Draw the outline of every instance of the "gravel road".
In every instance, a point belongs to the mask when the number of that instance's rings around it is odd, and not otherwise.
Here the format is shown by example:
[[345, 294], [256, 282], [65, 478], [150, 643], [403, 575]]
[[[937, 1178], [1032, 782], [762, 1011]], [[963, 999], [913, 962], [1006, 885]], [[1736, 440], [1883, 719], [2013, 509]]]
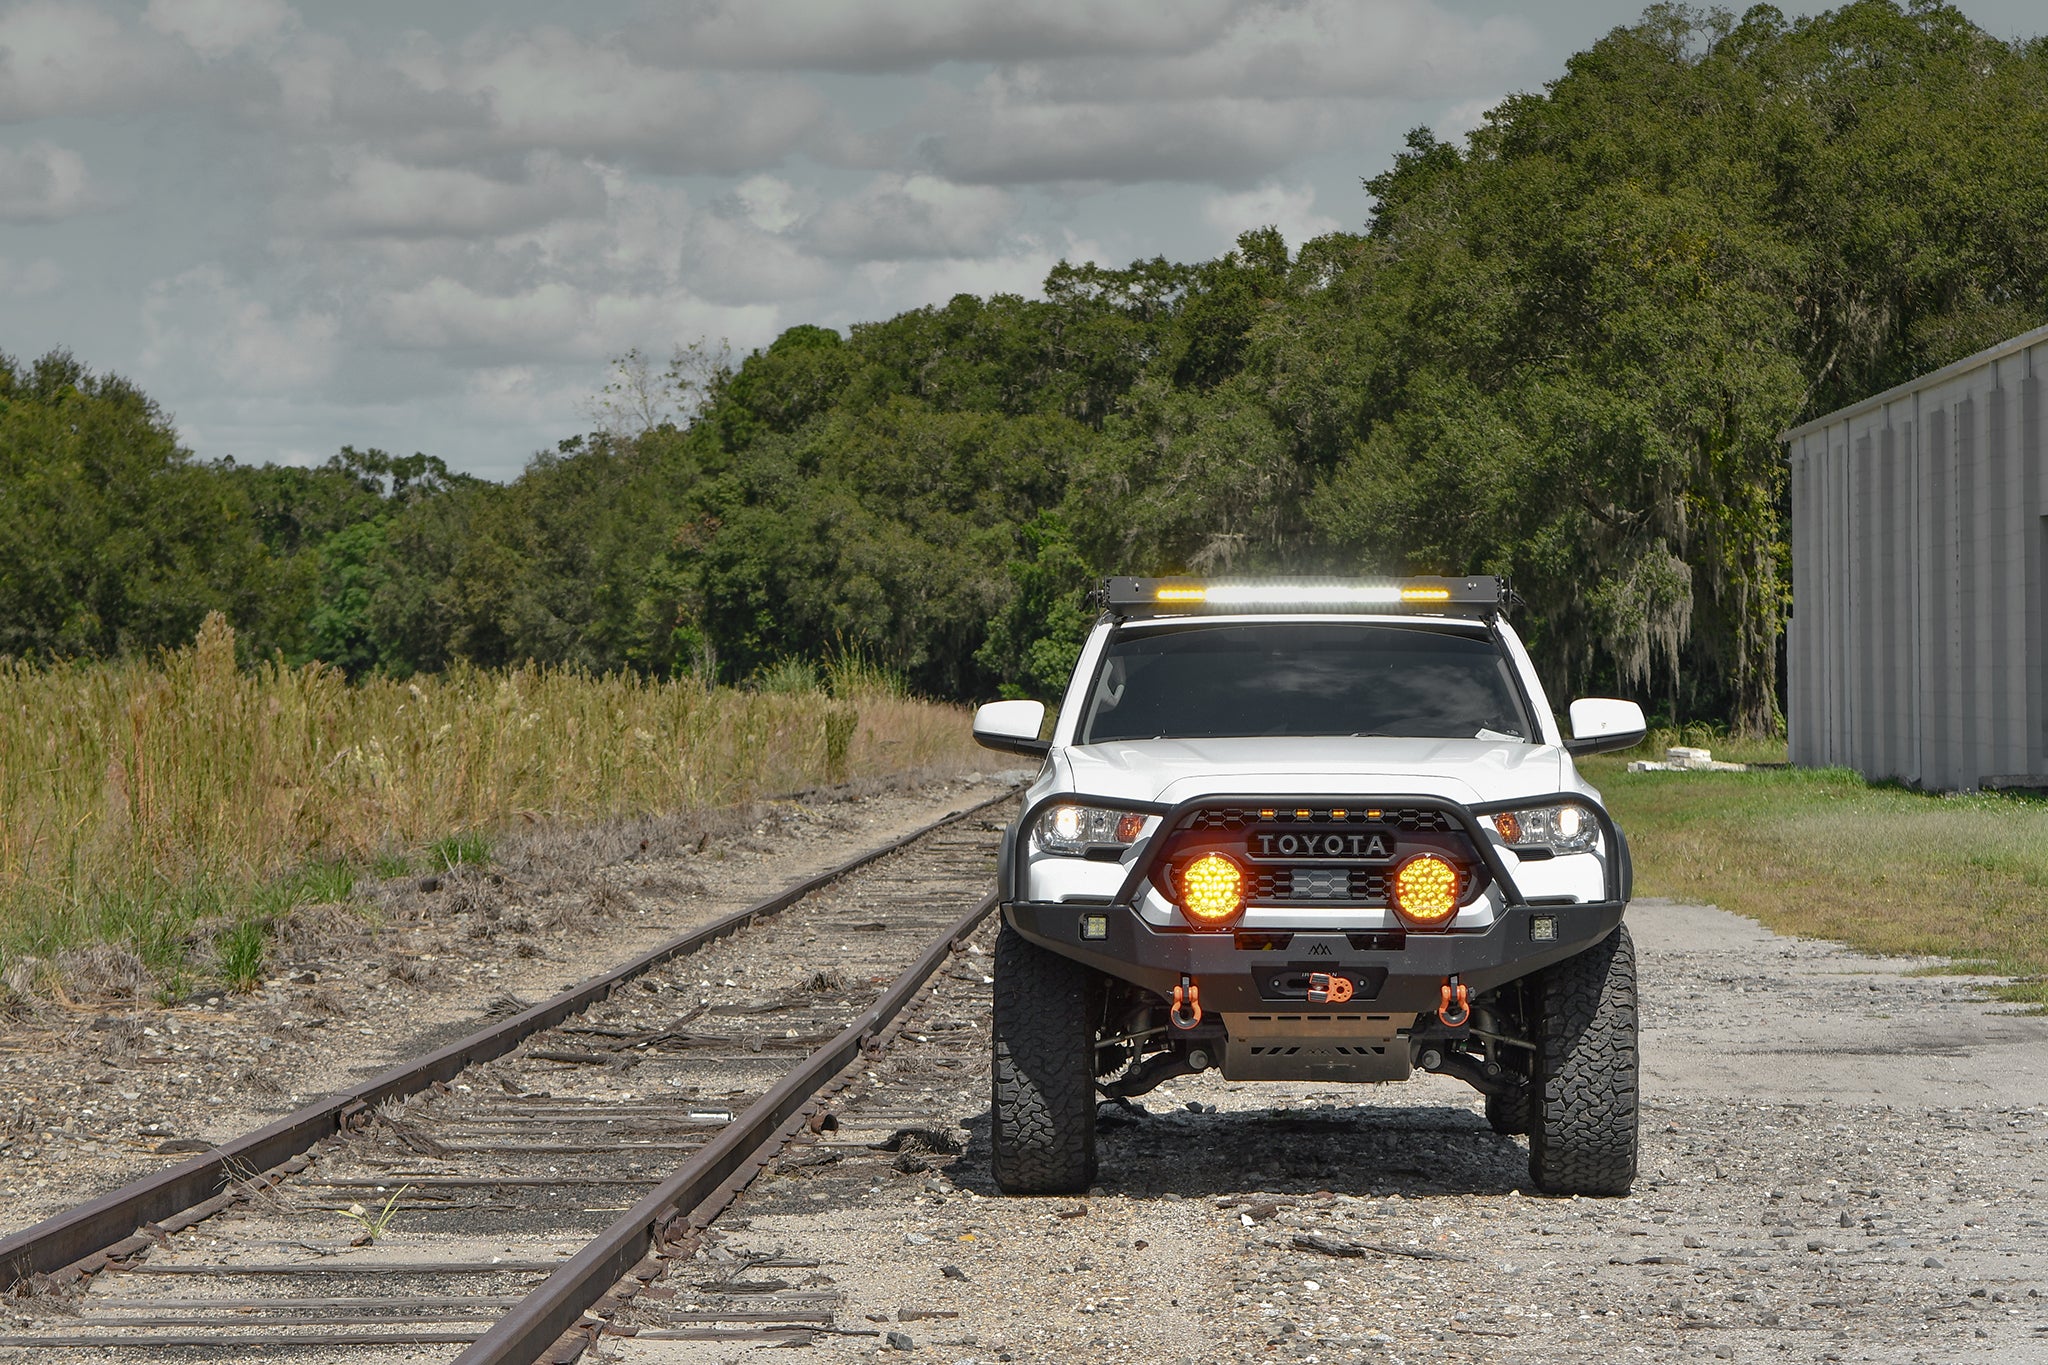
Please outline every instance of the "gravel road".
[[[1186, 1080], [1144, 1098], [1146, 1113], [1105, 1118], [1102, 1183], [1083, 1200], [998, 1198], [987, 1176], [986, 956], [949, 975], [873, 1073], [838, 1102], [839, 1128], [787, 1153], [670, 1277], [676, 1309], [716, 1307], [718, 1288], [778, 1263], [808, 1304], [836, 1300], [839, 1335], [819, 1340], [811, 1359], [1483, 1362], [1674, 1360], [1947, 1362], [2048, 1360], [2048, 1022], [1980, 1003], [1966, 978], [1905, 976], [1910, 964], [1864, 957], [1831, 944], [1785, 939], [1713, 908], [1638, 900], [1629, 916], [1644, 966], [1643, 1177], [1627, 1200], [1545, 1199], [1526, 1192], [1526, 1142], [1491, 1134], [1470, 1089], [1441, 1077], [1376, 1088]], [[753, 1359], [740, 1343], [608, 1338], [603, 1355], [626, 1363]], [[748, 1307], [772, 1312], [776, 1295], [756, 1293]]]

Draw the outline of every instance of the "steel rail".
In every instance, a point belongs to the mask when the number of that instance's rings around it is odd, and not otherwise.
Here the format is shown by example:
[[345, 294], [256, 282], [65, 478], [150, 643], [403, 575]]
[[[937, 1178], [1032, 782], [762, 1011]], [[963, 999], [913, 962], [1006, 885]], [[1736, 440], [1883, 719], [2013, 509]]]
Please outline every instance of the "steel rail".
[[944, 817], [691, 932], [675, 938], [487, 1028], [321, 1100], [187, 1161], [109, 1192], [0, 1240], [0, 1293], [34, 1277], [73, 1267], [99, 1269], [83, 1263], [138, 1235], [138, 1230], [216, 1198], [235, 1174], [272, 1169], [340, 1131], [352, 1117], [386, 1101], [415, 1094], [472, 1066], [508, 1054], [522, 1041], [604, 1000], [619, 986], [661, 964], [690, 953], [782, 911], [806, 897], [938, 831], [1014, 799], [1013, 791]]
[[708, 1203], [737, 1193], [736, 1176], [767, 1147], [779, 1146], [787, 1127], [834, 1077], [857, 1060], [946, 960], [971, 936], [998, 901], [992, 892], [929, 944], [913, 965], [836, 1037], [816, 1050], [676, 1171], [556, 1271], [455, 1359], [455, 1365], [532, 1365], [548, 1354], [560, 1338], [580, 1323], [584, 1314], [660, 1244], [664, 1231]]

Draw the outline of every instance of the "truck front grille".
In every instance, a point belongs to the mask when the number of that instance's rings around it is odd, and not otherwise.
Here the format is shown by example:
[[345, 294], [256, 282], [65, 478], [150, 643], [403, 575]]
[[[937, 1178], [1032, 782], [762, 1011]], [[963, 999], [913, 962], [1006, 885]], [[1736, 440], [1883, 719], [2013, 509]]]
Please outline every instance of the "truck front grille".
[[[1346, 812], [1340, 820], [1333, 816], [1329, 806], [1311, 809], [1304, 823], [1328, 824], [1341, 823], [1382, 826], [1406, 832], [1462, 832], [1462, 826], [1444, 811], [1409, 807], [1373, 807], [1356, 803], [1340, 808]], [[1190, 813], [1179, 827], [1186, 830], [1242, 830], [1256, 824], [1285, 824], [1297, 821], [1296, 810], [1307, 807], [1273, 807], [1274, 816], [1262, 817], [1259, 807], [1217, 806], [1203, 808]]]
[[1382, 908], [1387, 905], [1387, 868], [1335, 867], [1324, 865], [1287, 867], [1256, 866], [1250, 873], [1246, 895], [1247, 902], [1253, 905], [1308, 902], [1340, 903]]

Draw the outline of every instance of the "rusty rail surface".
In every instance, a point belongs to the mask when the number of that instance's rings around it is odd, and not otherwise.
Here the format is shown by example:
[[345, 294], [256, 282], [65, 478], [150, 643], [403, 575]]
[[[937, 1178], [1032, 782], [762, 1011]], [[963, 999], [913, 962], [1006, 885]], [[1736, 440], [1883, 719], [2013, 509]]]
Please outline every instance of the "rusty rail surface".
[[[213, 1201], [236, 1174], [274, 1168], [339, 1132], [352, 1117], [385, 1102], [417, 1094], [475, 1064], [503, 1057], [530, 1036], [554, 1026], [610, 996], [615, 989], [651, 969], [735, 933], [936, 832], [1014, 799], [1007, 791], [858, 856], [700, 928], [669, 941], [507, 1019], [308, 1106], [187, 1161], [113, 1191], [0, 1240], [0, 1293], [39, 1276], [68, 1269], [92, 1272], [105, 1265], [109, 1249], [148, 1241], [139, 1230], [164, 1222]], [[722, 1162], [738, 1143], [728, 1131], [683, 1169], [689, 1172], [707, 1158]], [[803, 1101], [792, 1078], [754, 1106]], [[869, 1014], [893, 1000], [887, 1018], [917, 989], [900, 980]], [[926, 974], [943, 958], [950, 940], [934, 945], [919, 962]], [[683, 1178], [681, 1172], [643, 1201], [644, 1205]], [[844, 1064], [842, 1059], [809, 1084], [814, 1088]], [[986, 903], [960, 922], [964, 925], [986, 913]], [[816, 1068], [808, 1061], [794, 1075], [811, 1076]], [[742, 1163], [743, 1153], [723, 1168], [728, 1173]], [[515, 1309], [520, 1322], [540, 1321]], [[569, 1266], [584, 1266], [587, 1257], [579, 1255]], [[865, 1014], [856, 1026], [872, 1030]], [[841, 1038], [820, 1052], [840, 1048]], [[513, 1359], [504, 1354], [476, 1358]]]
[[863, 1055], [863, 1050], [897, 1015], [997, 904], [992, 893], [931, 942], [913, 965], [835, 1038], [817, 1049], [677, 1170], [501, 1318], [495, 1326], [456, 1357], [456, 1365], [531, 1365], [551, 1353], [559, 1340], [582, 1322], [583, 1314], [661, 1243], [665, 1230], [680, 1222], [709, 1220], [695, 1216], [709, 1204], [713, 1214], [744, 1184], [745, 1168], [770, 1156], [786, 1135], [785, 1126], [802, 1115], [824, 1086]]

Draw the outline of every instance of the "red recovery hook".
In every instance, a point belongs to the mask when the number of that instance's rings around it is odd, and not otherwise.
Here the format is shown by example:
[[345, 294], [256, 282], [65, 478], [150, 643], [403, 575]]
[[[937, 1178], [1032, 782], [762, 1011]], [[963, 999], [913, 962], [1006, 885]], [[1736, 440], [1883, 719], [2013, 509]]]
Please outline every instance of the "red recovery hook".
[[1203, 1015], [1198, 984], [1190, 977], [1183, 975], [1180, 984], [1175, 987], [1169, 1012], [1169, 1021], [1176, 1028], [1185, 1030], [1194, 1028], [1200, 1023]]

